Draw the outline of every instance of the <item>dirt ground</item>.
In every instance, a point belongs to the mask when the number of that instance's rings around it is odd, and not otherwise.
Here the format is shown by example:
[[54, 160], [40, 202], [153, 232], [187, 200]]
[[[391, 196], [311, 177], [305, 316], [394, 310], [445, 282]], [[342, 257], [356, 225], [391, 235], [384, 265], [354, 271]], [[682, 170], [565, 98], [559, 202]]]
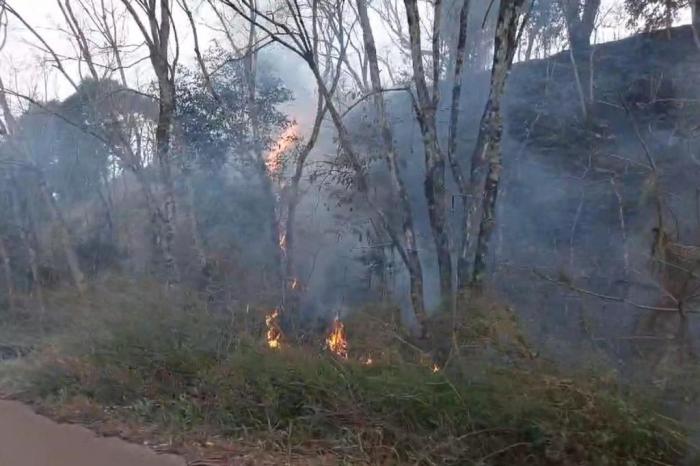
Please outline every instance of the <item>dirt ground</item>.
[[130, 444], [118, 439], [97, 437], [93, 432], [76, 425], [58, 424], [47, 418], [37, 415], [28, 407], [17, 402], [0, 400], [0, 466], [185, 466], [184, 460], [171, 455], [159, 455], [145, 447]]

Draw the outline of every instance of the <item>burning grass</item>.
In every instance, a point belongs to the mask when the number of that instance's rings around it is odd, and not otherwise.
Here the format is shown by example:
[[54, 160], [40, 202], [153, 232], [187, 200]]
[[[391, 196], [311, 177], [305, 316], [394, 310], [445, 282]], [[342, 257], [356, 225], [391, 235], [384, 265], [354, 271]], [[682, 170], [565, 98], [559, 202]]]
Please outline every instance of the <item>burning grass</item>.
[[[148, 313], [135, 302], [118, 312], [114, 308], [70, 326], [71, 330], [36, 354], [23, 373], [26, 380], [23, 397], [63, 403], [76, 397], [109, 408], [109, 416], [155, 426], [163, 433], [216, 436], [238, 444], [252, 442], [292, 455], [333, 458], [333, 464], [531, 464], [535, 465], [604, 464], [679, 464], [686, 448], [683, 434], [671, 420], [655, 415], [648, 404], [634, 403], [615, 386], [596, 377], [568, 378], [534, 365], [494, 368], [477, 359], [452, 359], [435, 373], [432, 362], [423, 360], [392, 334], [401, 331], [385, 321], [385, 325], [371, 325], [374, 335], [386, 329], [381, 345], [363, 335], [357, 320], [348, 319], [342, 335], [350, 341], [347, 358], [330, 352], [323, 344], [302, 347], [289, 342], [273, 351], [267, 345], [264, 312], [259, 320], [260, 335], [255, 338], [225, 331], [224, 321], [195, 308], [180, 310], [159, 299], [139, 303], [148, 307]], [[339, 328], [339, 320], [331, 328], [331, 337]]]

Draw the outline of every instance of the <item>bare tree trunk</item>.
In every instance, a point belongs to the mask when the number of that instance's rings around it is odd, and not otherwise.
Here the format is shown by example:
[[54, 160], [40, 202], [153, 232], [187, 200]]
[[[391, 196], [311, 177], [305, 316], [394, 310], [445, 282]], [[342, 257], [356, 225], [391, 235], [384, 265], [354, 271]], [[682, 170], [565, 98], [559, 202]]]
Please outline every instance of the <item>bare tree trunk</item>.
[[402, 227], [405, 255], [405, 262], [409, 275], [411, 301], [416, 319], [422, 336], [427, 335], [427, 315], [424, 305], [423, 277], [422, 266], [418, 253], [411, 206], [407, 189], [401, 176], [397, 153], [394, 146], [392, 131], [387, 118], [385, 101], [382, 92], [382, 88], [375, 42], [368, 14], [366, 0], [357, 0], [357, 7], [363, 35], [365, 50], [369, 64], [370, 77], [372, 85], [373, 97], [379, 123], [385, 157], [394, 191], [398, 197], [402, 220]]
[[460, 243], [457, 260], [457, 291], [464, 290], [470, 281], [469, 254], [469, 187], [462, 170], [457, 159], [457, 138], [462, 82], [462, 74], [464, 66], [468, 16], [470, 0], [464, 0], [460, 11], [457, 47], [453, 79], [452, 97], [448, 139], [448, 158], [453, 176], [461, 198], [462, 212], [462, 220], [459, 239]]
[[158, 82], [159, 100], [159, 109], [156, 130], [156, 157], [158, 161], [161, 180], [164, 190], [163, 203], [159, 211], [159, 217], [162, 233], [162, 243], [161, 248], [168, 284], [173, 285], [179, 284], [181, 280], [180, 271], [174, 253], [174, 243], [176, 235], [175, 217], [176, 213], [176, 202], [171, 160], [172, 131], [176, 104], [174, 77], [177, 64], [177, 53], [171, 62], [169, 55], [172, 25], [171, 0], [152, 0], [142, 6], [148, 21], [148, 29], [130, 0], [122, 0], [122, 2], [141, 32], [150, 52], [150, 60]]
[[167, 83], [160, 83], [160, 105], [156, 133], [157, 156], [159, 164], [164, 191], [164, 198], [163, 205], [160, 215], [163, 237], [162, 249], [165, 268], [168, 275], [169, 284], [178, 284], [181, 279], [179, 268], [174, 253], [174, 243], [176, 235], [175, 218], [176, 207], [175, 192], [171, 169], [170, 156], [172, 123], [175, 109], [174, 92], [174, 87], [168, 78]]
[[529, 61], [531, 59], [532, 53], [533, 50], [536, 37], [535, 31], [533, 30], [528, 36], [528, 40], [526, 49], [525, 54], [525, 61]]
[[590, 44], [591, 35], [595, 27], [595, 20], [602, 0], [583, 0], [584, 4], [580, 13], [580, 4], [581, 0], [560, 0], [560, 6], [564, 14], [570, 46], [576, 56], [585, 56]]
[[9, 310], [13, 311], [15, 307], [15, 299], [14, 278], [12, 268], [11, 260], [6, 247], [5, 242], [2, 236], [0, 236], [0, 259], [2, 262], [2, 266], [6, 282], [6, 288]]
[[[405, 263], [410, 260], [406, 257], [406, 252], [384, 212], [377, 206], [373, 203], [368, 194], [368, 181], [366, 175], [365, 170], [355, 149], [349, 134], [336, 107], [331, 100], [332, 94], [324, 82], [314, 61], [308, 60], [309, 65], [316, 78], [317, 84], [320, 91], [326, 102], [327, 107], [338, 133], [338, 137], [341, 147], [348, 157], [351, 165], [355, 173], [355, 184], [358, 191], [363, 195], [365, 200], [373, 211], [380, 217], [382, 223]], [[419, 315], [418, 318], [421, 332], [425, 336], [427, 315]], [[412, 286], [422, 290], [422, 283], [414, 282]], [[411, 299], [417, 301], [420, 295], [412, 292]], [[414, 306], [422, 304], [414, 302]], [[422, 307], [417, 307], [419, 313]], [[447, 252], [449, 258], [449, 248]], [[416, 306], [413, 311], [416, 312]]]
[[491, 238], [495, 225], [496, 204], [501, 178], [502, 163], [501, 142], [503, 127], [500, 107], [508, 72], [511, 66], [517, 46], [519, 23], [525, 0], [514, 0], [510, 2], [500, 2], [499, 12], [495, 38], [494, 55], [491, 77], [491, 87], [487, 109], [483, 116], [480, 131], [487, 131], [484, 135], [480, 135], [479, 139], [483, 140], [484, 147], [476, 150], [482, 150], [488, 163], [488, 171], [484, 185], [481, 218], [476, 246], [473, 275], [473, 283], [478, 286], [482, 283], [484, 276]]
[[264, 160], [258, 125], [256, 90], [257, 86], [257, 71], [256, 30], [255, 18], [257, 5], [256, 0], [251, 0], [249, 11], [253, 21], [249, 23], [248, 43], [244, 63], [244, 68], [246, 80], [247, 100], [251, 132], [253, 137], [254, 151], [262, 185], [264, 195], [269, 204], [269, 208], [266, 214], [271, 236], [270, 241], [273, 253], [274, 267], [273, 278], [276, 282], [280, 282], [281, 290], [285, 291], [287, 277], [283, 277], [282, 258], [287, 253], [283, 250], [284, 246], [281, 242], [279, 236], [281, 232], [276, 210], [276, 198], [271, 180]]
[[700, 48], [700, 0], [691, 0], [692, 22], [692, 26], [694, 38], [697, 47]]
[[[585, 0], [580, 13], [580, 0], [559, 0], [561, 8], [564, 14], [570, 51], [570, 55], [580, 100], [583, 108], [582, 113], [584, 120], [588, 120], [591, 112], [590, 106], [592, 101], [592, 73], [593, 57], [590, 48], [591, 36], [595, 28], [595, 21], [600, 8], [601, 0]], [[591, 96], [585, 96], [583, 83], [590, 82]], [[585, 69], [588, 62], [590, 69]]]
[[569, 53], [573, 71], [574, 75], [577, 92], [581, 108], [582, 117], [584, 121], [587, 121], [589, 116], [589, 102], [583, 89], [583, 85], [580, 70], [577, 59], [574, 52], [573, 48], [570, 48]]
[[[450, 252], [446, 210], [445, 161], [439, 147], [436, 123], [436, 112], [438, 101], [437, 89], [439, 78], [437, 74], [439, 70], [435, 62], [439, 60], [439, 53], [433, 57], [434, 72], [433, 81], [433, 96], [429, 94], [423, 63], [423, 57], [421, 37], [421, 25], [417, 0], [404, 0], [407, 18], [414, 78], [418, 103], [415, 107], [423, 139], [425, 157], [426, 173], [424, 187], [431, 229], [436, 248], [440, 282], [441, 294], [443, 299], [450, 299], [452, 295], [452, 262]], [[436, 15], [440, 12], [436, 4]], [[437, 35], [437, 30], [432, 32]]]
[[303, 149], [296, 160], [294, 173], [291, 180], [287, 208], [287, 213], [284, 230], [286, 236], [285, 273], [285, 281], [291, 280], [298, 281], [298, 275], [295, 262], [295, 222], [296, 210], [300, 200], [300, 184], [307, 158], [315, 145], [319, 135], [321, 127], [327, 108], [321, 95], [319, 95], [315, 118], [311, 133]]

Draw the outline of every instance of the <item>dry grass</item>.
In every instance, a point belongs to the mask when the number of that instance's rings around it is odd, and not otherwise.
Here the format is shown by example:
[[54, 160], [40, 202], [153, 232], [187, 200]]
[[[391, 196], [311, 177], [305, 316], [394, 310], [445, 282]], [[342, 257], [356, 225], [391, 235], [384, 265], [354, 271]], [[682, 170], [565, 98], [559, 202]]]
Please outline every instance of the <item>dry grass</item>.
[[[82, 302], [66, 307], [59, 333], [44, 341], [32, 357], [14, 371], [24, 382], [20, 396], [29, 400], [42, 400], [44, 406], [88, 406], [77, 419], [117, 420], [131, 426], [147, 426], [148, 435], [170, 439], [171, 446], [200, 444], [243, 445], [301, 464], [384, 464], [605, 465], [678, 464], [688, 448], [682, 430], [672, 421], [654, 414], [653, 403], [636, 401], [612, 382], [590, 375], [565, 377], [530, 361], [526, 345], [511, 314], [504, 310], [472, 315], [459, 324], [453, 340], [438, 316], [433, 324], [433, 342], [458, 341], [460, 356], [448, 355], [449, 364], [434, 374], [431, 360], [441, 353], [411, 341], [409, 334], [397, 324], [392, 309], [369, 309], [346, 320], [350, 342], [350, 360], [336, 360], [315, 343], [295, 347], [290, 341], [279, 351], [268, 350], [262, 341], [262, 314], [244, 321], [204, 311], [195, 300], [173, 300], [143, 286], [121, 285], [95, 291]], [[507, 364], [497, 364], [488, 356], [494, 352], [506, 354]], [[374, 362], [367, 366], [359, 360], [371, 353]]]

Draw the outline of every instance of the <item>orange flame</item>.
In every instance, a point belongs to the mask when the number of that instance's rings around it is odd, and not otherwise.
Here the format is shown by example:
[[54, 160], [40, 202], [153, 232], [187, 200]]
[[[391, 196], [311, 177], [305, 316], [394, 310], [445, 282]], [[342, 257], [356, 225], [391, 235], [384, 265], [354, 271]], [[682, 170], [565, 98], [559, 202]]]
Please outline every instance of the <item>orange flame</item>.
[[348, 359], [348, 343], [345, 334], [344, 324], [340, 321], [338, 317], [336, 316], [330, 333], [326, 339], [327, 348], [336, 355], [344, 359]]
[[435, 373], [439, 372], [440, 371], [440, 367], [436, 364], [434, 363], [432, 366], [432, 372]]
[[273, 147], [267, 154], [265, 157], [265, 164], [268, 171], [271, 175], [276, 175], [280, 173], [284, 164], [284, 155], [296, 142], [299, 138], [299, 129], [297, 124], [292, 124], [282, 133]]
[[274, 349], [279, 349], [281, 346], [281, 340], [282, 334], [278, 322], [279, 313], [276, 308], [272, 313], [267, 315], [265, 319], [266, 324], [267, 328], [266, 338], [269, 348]]

